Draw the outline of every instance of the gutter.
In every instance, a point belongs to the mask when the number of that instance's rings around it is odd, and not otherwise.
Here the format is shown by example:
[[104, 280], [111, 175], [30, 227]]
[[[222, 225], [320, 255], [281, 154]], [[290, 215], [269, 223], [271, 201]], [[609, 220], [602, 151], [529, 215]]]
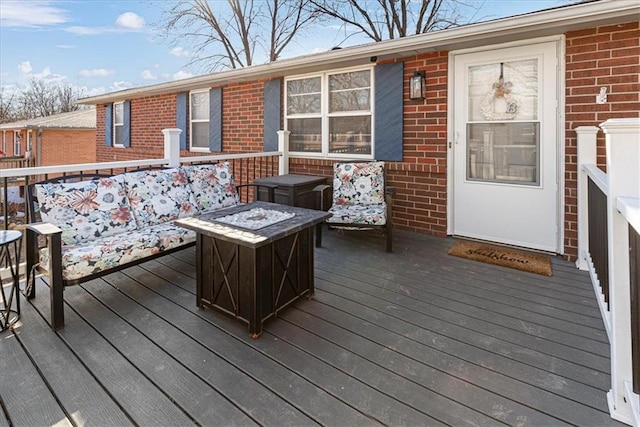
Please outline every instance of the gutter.
[[78, 100], [78, 104], [98, 104], [122, 101], [133, 98], [202, 89], [232, 83], [279, 77], [286, 75], [298, 74], [332, 68], [340, 68], [430, 52], [466, 48], [558, 34], [590, 26], [607, 25], [639, 20], [640, 12], [640, 2], [624, 0], [601, 0], [551, 9], [433, 32], [329, 51], [317, 54], [300, 56], [259, 65], [213, 73], [181, 80], [119, 91]]

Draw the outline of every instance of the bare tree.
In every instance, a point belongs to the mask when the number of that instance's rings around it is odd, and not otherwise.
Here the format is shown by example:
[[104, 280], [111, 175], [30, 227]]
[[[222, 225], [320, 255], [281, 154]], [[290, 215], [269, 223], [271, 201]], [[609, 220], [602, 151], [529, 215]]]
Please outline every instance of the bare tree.
[[454, 27], [462, 24], [462, 15], [459, 9], [463, 7], [474, 7], [460, 0], [371, 0], [367, 1], [357, 0], [309, 0], [307, 6], [324, 15], [339, 21], [346, 26], [353, 28], [375, 41], [397, 38]]
[[15, 100], [16, 98], [15, 93], [6, 93], [4, 87], [0, 92], [0, 123], [7, 123], [12, 122], [16, 120], [16, 109]]
[[255, 64], [257, 58], [263, 57], [267, 61], [274, 61], [278, 59], [286, 47], [294, 40], [295, 36], [318, 17], [318, 12], [303, 7], [306, 0], [230, 0], [212, 3], [221, 10], [214, 11], [209, 0], [180, 0], [165, 12], [159, 25], [165, 38], [172, 40], [174, 44], [187, 42], [194, 49], [190, 65], [200, 64], [208, 71], [230, 68], [234, 69]]
[[0, 91], [0, 123], [8, 123], [14, 121], [36, 118], [66, 112], [75, 111], [81, 108], [75, 101], [79, 98], [83, 96], [83, 91], [70, 85], [64, 85], [59, 83], [49, 82], [36, 78], [32, 78], [29, 82], [28, 86], [23, 89], [9, 92], [4, 90]]

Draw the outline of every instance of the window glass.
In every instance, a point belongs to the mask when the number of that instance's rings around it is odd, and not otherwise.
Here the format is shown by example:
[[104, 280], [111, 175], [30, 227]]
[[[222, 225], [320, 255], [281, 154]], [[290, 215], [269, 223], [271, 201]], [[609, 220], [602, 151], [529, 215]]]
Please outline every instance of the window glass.
[[321, 78], [318, 77], [287, 81], [287, 114], [317, 114], [321, 113]]
[[361, 71], [330, 75], [329, 78], [329, 112], [362, 111], [370, 110], [370, 71]]
[[372, 68], [337, 73], [335, 72], [300, 78], [293, 78], [286, 81], [286, 128], [290, 131], [289, 144], [289, 151], [321, 154], [329, 156], [352, 155], [359, 155], [370, 158], [373, 151], [372, 146], [373, 101], [372, 96]]
[[291, 132], [289, 138], [289, 151], [295, 151], [314, 152], [318, 153], [322, 152], [321, 124], [322, 120], [321, 118], [302, 118], [298, 119], [288, 119], [288, 130]]
[[190, 145], [192, 149], [209, 149], [209, 119], [210, 115], [209, 102], [209, 91], [202, 91], [200, 92], [192, 92], [190, 95]]
[[329, 153], [353, 154], [371, 154], [371, 116], [361, 116], [359, 117], [333, 117], [329, 119], [330, 130]]
[[123, 142], [124, 130], [123, 131], [124, 123], [124, 103], [114, 103], [114, 127], [113, 134], [114, 140], [113, 142], [115, 146], [122, 146]]

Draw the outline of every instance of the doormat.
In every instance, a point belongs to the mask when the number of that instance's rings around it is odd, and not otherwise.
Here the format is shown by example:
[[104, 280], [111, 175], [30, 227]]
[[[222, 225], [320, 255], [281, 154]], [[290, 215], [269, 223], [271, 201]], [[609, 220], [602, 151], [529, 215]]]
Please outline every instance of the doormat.
[[547, 276], [552, 276], [551, 262], [548, 256], [544, 256], [534, 255], [508, 249], [471, 242], [456, 242], [447, 253], [451, 255], [483, 262], [535, 273]]

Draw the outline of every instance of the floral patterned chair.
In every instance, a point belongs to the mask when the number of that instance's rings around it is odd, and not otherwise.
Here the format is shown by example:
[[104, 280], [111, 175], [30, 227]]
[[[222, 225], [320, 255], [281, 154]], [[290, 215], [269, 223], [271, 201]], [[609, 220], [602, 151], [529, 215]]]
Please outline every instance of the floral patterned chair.
[[[392, 252], [392, 219], [391, 212], [394, 189], [386, 186], [385, 166], [384, 162], [379, 161], [367, 162], [335, 163], [334, 168], [332, 204], [328, 211], [334, 215], [325, 221], [330, 228], [357, 230], [381, 230], [386, 236], [386, 252]], [[316, 235], [316, 246], [321, 247], [321, 226], [319, 224]], [[324, 188], [317, 188], [323, 195]]]

